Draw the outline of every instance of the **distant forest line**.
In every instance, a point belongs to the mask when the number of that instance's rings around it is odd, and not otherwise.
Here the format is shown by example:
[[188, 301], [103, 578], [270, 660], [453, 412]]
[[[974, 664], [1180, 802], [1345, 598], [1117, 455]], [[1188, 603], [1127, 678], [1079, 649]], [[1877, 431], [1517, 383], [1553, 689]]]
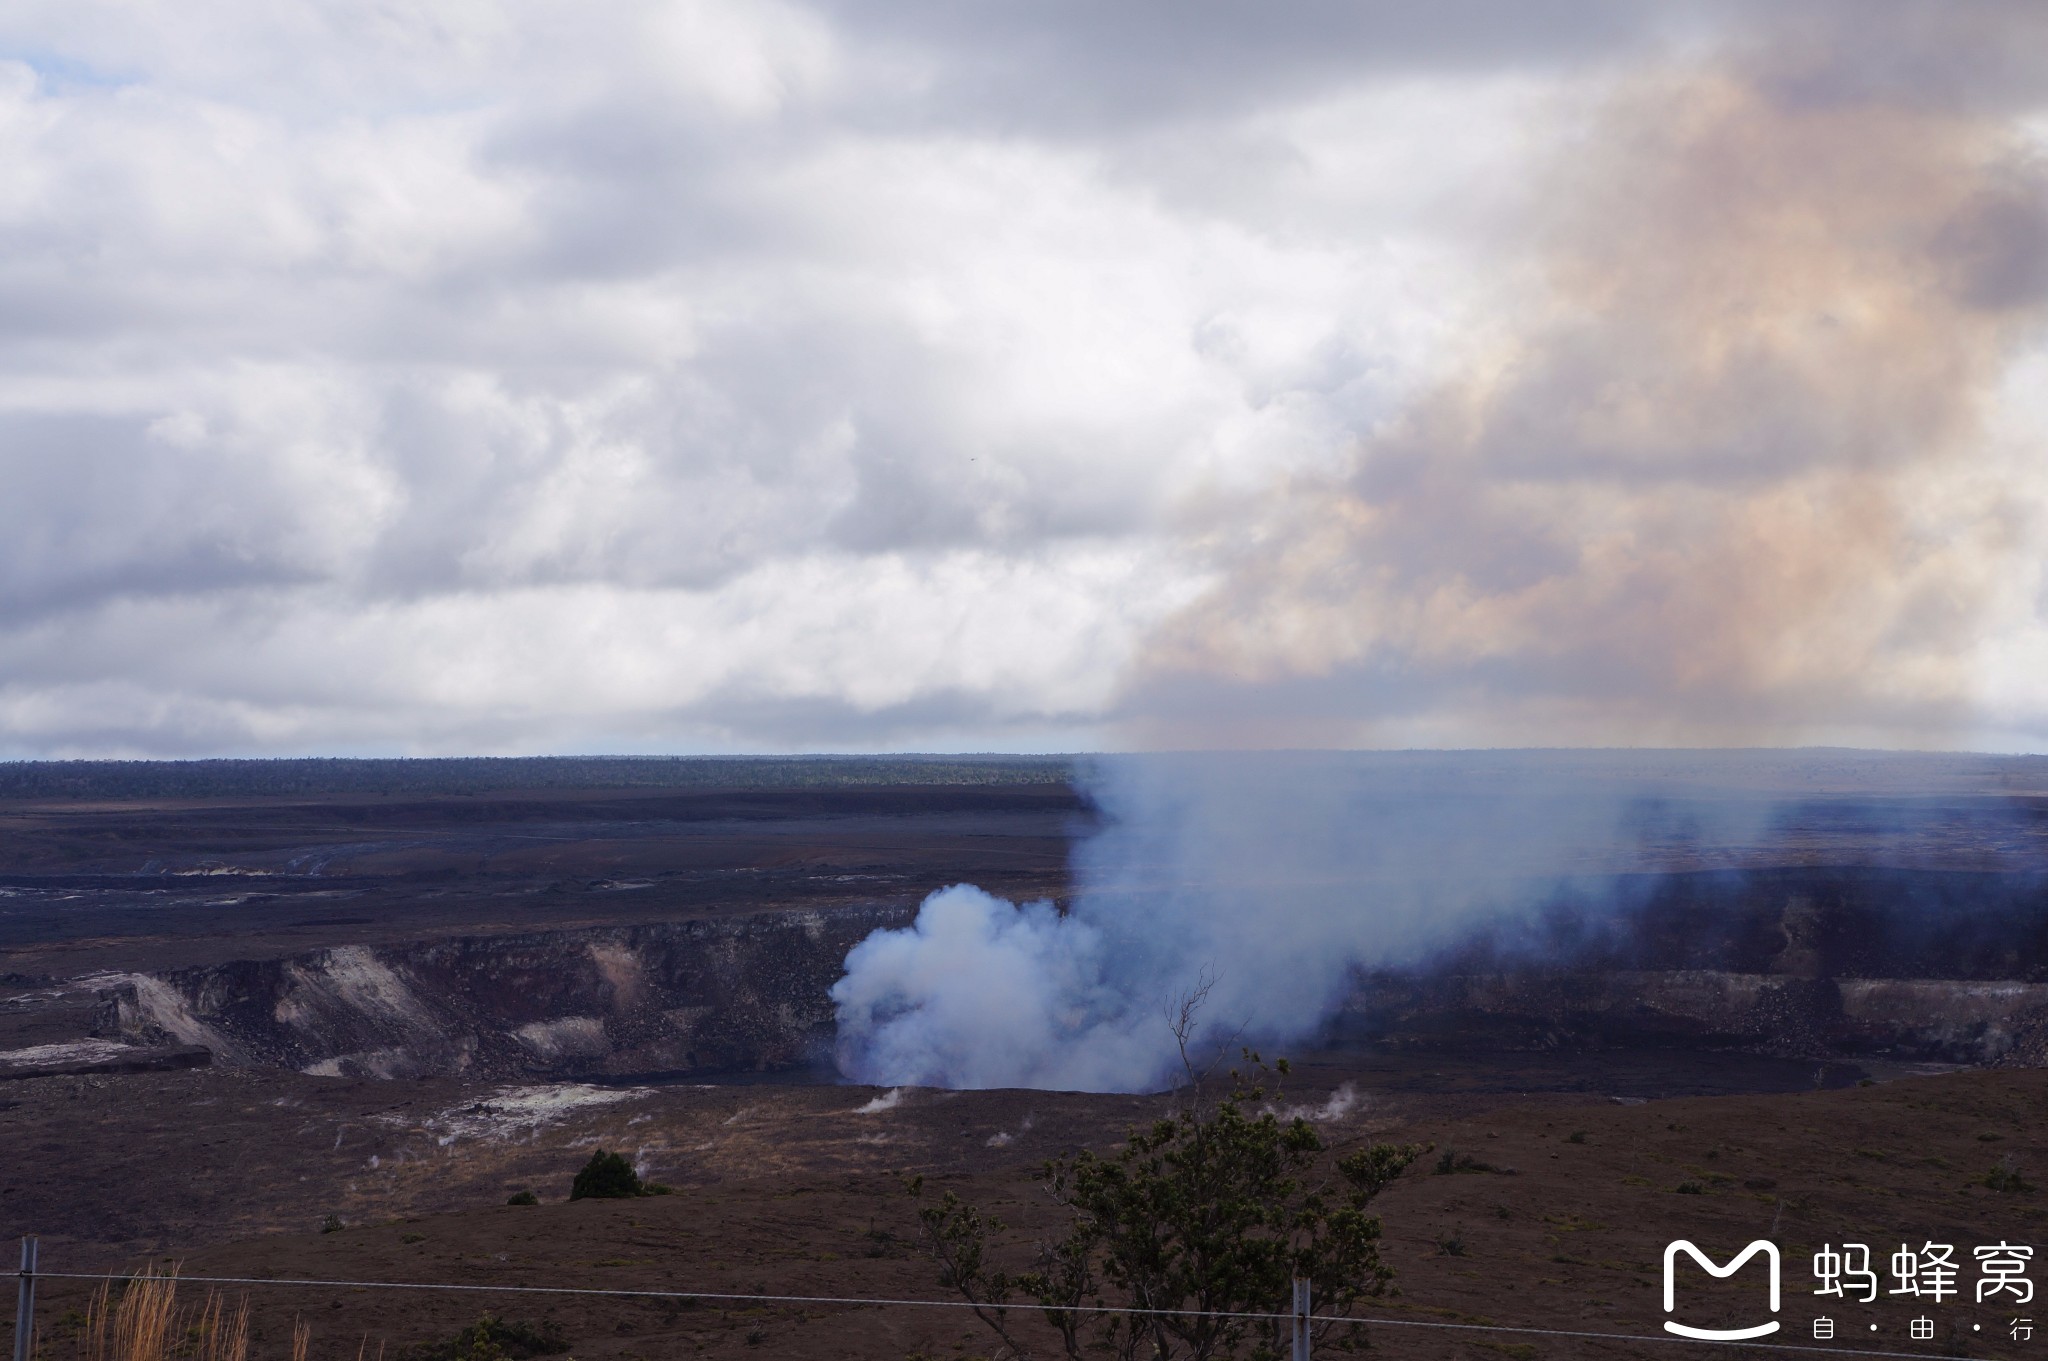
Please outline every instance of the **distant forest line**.
[[666, 757], [662, 756], [105, 760], [0, 762], [0, 799], [49, 798], [115, 799], [344, 794], [460, 794], [535, 789], [823, 788], [868, 785], [953, 785], [1068, 782], [1073, 772], [1073, 757], [1062, 756], [988, 755]]

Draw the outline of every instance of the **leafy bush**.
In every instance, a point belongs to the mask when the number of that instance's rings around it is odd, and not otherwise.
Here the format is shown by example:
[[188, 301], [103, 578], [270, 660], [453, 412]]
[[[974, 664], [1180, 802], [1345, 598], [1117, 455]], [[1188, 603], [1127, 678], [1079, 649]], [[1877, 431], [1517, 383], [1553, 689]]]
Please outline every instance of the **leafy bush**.
[[[1376, 1145], [1339, 1156], [1306, 1121], [1276, 1115], [1264, 1084], [1235, 1075], [1232, 1092], [1218, 1101], [1190, 1068], [1191, 1081], [1169, 1114], [1130, 1132], [1120, 1149], [1104, 1157], [1085, 1150], [1045, 1166], [1046, 1191], [1072, 1216], [1066, 1237], [1041, 1246], [1034, 1267], [1015, 1273], [994, 1263], [1006, 1226], [948, 1192], [918, 1213], [942, 1285], [960, 1293], [1014, 1355], [1028, 1355], [1011, 1333], [1008, 1310], [1019, 1295], [1041, 1307], [1069, 1357], [1088, 1355], [1097, 1340], [1106, 1355], [1172, 1358], [1278, 1355], [1278, 1325], [1246, 1317], [1285, 1307], [1293, 1278], [1309, 1278], [1319, 1317], [1343, 1317], [1359, 1300], [1383, 1293], [1393, 1273], [1379, 1257], [1380, 1221], [1367, 1212], [1368, 1203], [1418, 1156], [1419, 1148]], [[1092, 1311], [1102, 1304], [1166, 1311], [1135, 1320]]]
[[526, 1361], [535, 1357], [558, 1355], [568, 1351], [568, 1341], [559, 1324], [549, 1320], [537, 1326], [522, 1320], [501, 1320], [487, 1313], [450, 1339], [414, 1344], [397, 1353], [398, 1361]]
[[2024, 1180], [2018, 1170], [2014, 1159], [2009, 1154], [1982, 1179], [1982, 1184], [1997, 1192], [2030, 1192], [2035, 1188]]
[[540, 1203], [536, 1194], [530, 1190], [521, 1190], [508, 1198], [507, 1205], [516, 1206], [534, 1206]]
[[648, 1194], [633, 1166], [623, 1155], [599, 1148], [573, 1179], [570, 1201], [595, 1198], [630, 1198]]
[[1478, 1173], [1508, 1175], [1516, 1175], [1516, 1168], [1498, 1165], [1481, 1160], [1470, 1154], [1459, 1153], [1447, 1146], [1440, 1154], [1433, 1170], [1435, 1175], [1447, 1175], [1463, 1173]]

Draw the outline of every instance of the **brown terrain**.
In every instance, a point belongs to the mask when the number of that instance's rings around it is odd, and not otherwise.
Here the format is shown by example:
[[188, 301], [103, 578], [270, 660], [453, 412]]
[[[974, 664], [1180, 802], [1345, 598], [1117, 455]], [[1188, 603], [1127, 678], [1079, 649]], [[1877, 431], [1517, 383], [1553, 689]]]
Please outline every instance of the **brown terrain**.
[[[214, 771], [208, 790], [18, 789], [0, 808], [0, 1076], [0, 1235], [41, 1234], [45, 1271], [94, 1273], [174, 1261], [185, 1275], [651, 1291], [643, 1298], [249, 1286], [261, 1356], [285, 1354], [294, 1317], [310, 1322], [318, 1361], [451, 1336], [480, 1313], [560, 1325], [574, 1357], [993, 1357], [995, 1338], [954, 1308], [804, 1302], [822, 1297], [944, 1301], [901, 1179], [915, 1173], [1004, 1214], [1022, 1252], [1056, 1220], [1033, 1175], [1048, 1157], [1103, 1148], [1174, 1097], [854, 1088], [832, 1080], [828, 988], [847, 945], [944, 884], [967, 879], [1011, 896], [1066, 896], [1068, 847], [1095, 816], [1053, 761], [875, 768], [818, 762], [762, 773], [704, 763], [558, 787], [509, 762], [462, 788], [333, 788], [233, 788], [247, 772]], [[1883, 791], [1806, 788], [1767, 846], [1688, 850], [1601, 957], [1518, 965], [1482, 942], [1431, 971], [1368, 978], [1277, 1099], [1340, 1147], [1391, 1140], [1430, 1149], [1379, 1202], [1400, 1293], [1367, 1309], [1372, 1350], [1402, 1357], [1664, 1356], [1660, 1253], [1681, 1236], [1721, 1259], [1760, 1236], [1785, 1252], [1781, 1343], [1856, 1354], [2025, 1356], [2041, 1345], [2008, 1336], [2033, 1306], [1972, 1299], [1974, 1245], [2042, 1243], [2048, 1072], [2040, 1071], [2048, 966], [2038, 770], [1995, 764]], [[1810, 1260], [1823, 1243], [1868, 1242], [1880, 1274], [1895, 1249], [1954, 1243], [1964, 1296], [1937, 1305], [1816, 1299]], [[596, 1147], [621, 1150], [672, 1196], [568, 1204], [569, 1178]], [[1749, 1268], [1727, 1283], [1687, 1274], [1685, 1318], [1709, 1326], [1755, 1321], [1758, 1293]], [[85, 1282], [43, 1282], [43, 1357], [60, 1358]], [[1933, 1341], [1908, 1338], [1919, 1314], [1937, 1322]]]
[[[900, 1092], [824, 1086], [474, 1092], [439, 1083], [368, 1084], [197, 1072], [25, 1082], [9, 1117], [6, 1220], [26, 1227], [71, 1223], [86, 1238], [45, 1242], [44, 1269], [96, 1271], [168, 1259], [193, 1276], [453, 1283], [701, 1293], [695, 1300], [398, 1293], [347, 1287], [250, 1288], [264, 1352], [279, 1348], [295, 1316], [311, 1320], [321, 1355], [450, 1335], [481, 1313], [562, 1325], [577, 1356], [939, 1357], [995, 1354], [981, 1326], [947, 1309], [714, 1299], [714, 1294], [943, 1300], [899, 1174], [918, 1171], [1015, 1222], [1020, 1244], [1055, 1225], [1032, 1168], [1078, 1144], [1104, 1145], [1163, 1099], [1010, 1092]], [[1645, 1336], [1661, 1326], [1659, 1255], [1671, 1237], [1694, 1239], [1721, 1260], [1754, 1237], [1771, 1236], [1786, 1252], [1783, 1320], [1797, 1342], [1823, 1312], [1889, 1350], [1932, 1355], [2026, 1356], [2004, 1333], [2019, 1310], [1965, 1298], [1933, 1307], [1815, 1300], [1809, 1260], [1822, 1243], [1949, 1244], [2039, 1243], [2048, 1208], [2040, 1191], [1988, 1189], [1985, 1175], [2009, 1164], [2030, 1184], [2044, 1166], [2048, 1075], [2036, 1070], [1911, 1076], [1843, 1089], [1620, 1101], [1575, 1087], [1602, 1068], [1536, 1063], [1513, 1092], [1479, 1064], [1434, 1072], [1435, 1090], [1385, 1090], [1370, 1067], [1311, 1063], [1284, 1100], [1309, 1111], [1335, 1145], [1388, 1139], [1434, 1146], [1379, 1203], [1400, 1293], [1367, 1310], [1374, 1350], [1391, 1356], [1658, 1356], [1665, 1345], [1413, 1327], [1405, 1324], [1480, 1324]], [[596, 1145], [627, 1150], [678, 1194], [630, 1201], [567, 1203], [569, 1175]], [[1695, 1323], [1743, 1322], [1758, 1298], [1688, 1276]], [[54, 1330], [82, 1300], [83, 1283], [48, 1281], [42, 1315]], [[1797, 1074], [1731, 1065], [1693, 1080], [1784, 1084]], [[1915, 1347], [1905, 1336], [1916, 1313], [1940, 1320], [1939, 1346]], [[1471, 1158], [1477, 1169], [1435, 1174], [1445, 1151]], [[1348, 1104], [1327, 1083], [1339, 1071], [1356, 1071]], [[506, 1196], [530, 1187], [544, 1203], [510, 1208]], [[1685, 1080], [1680, 1062], [1655, 1080]], [[317, 1232], [329, 1212], [347, 1227]]]

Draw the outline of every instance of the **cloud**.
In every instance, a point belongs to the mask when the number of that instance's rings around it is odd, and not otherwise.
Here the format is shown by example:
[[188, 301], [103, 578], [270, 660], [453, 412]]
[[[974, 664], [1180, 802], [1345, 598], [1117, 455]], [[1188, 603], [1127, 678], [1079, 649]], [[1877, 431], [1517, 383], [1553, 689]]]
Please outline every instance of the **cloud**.
[[1256, 11], [1208, 0], [1178, 4], [1157, 0], [1107, 7], [1075, 3], [961, 8], [933, 0], [915, 0], [878, 13], [832, 0], [824, 9], [897, 53], [899, 62], [917, 74], [915, 106], [897, 109], [906, 120], [938, 112], [978, 127], [1095, 139], [1169, 122], [1212, 124], [1390, 77], [1490, 73], [1514, 67], [1558, 70], [1643, 46], [1659, 37], [1668, 23], [1643, 7], [1605, 1], [1507, 4], [1494, 0], [1458, 0], [1430, 6], [1314, 0], [1277, 11]]
[[1227, 730], [1250, 742], [1736, 744], [1838, 739], [1954, 743], [1976, 737], [1982, 668], [2012, 627], [2039, 627], [2002, 611], [2007, 582], [2038, 578], [2041, 483], [1991, 429], [2005, 379], [2040, 341], [2048, 251], [2048, 179], [2036, 148], [2008, 122], [1929, 100], [1793, 97], [1778, 53], [1767, 76], [1736, 63], [1644, 71], [1607, 95], [1568, 157], [1550, 169], [1520, 293], [1495, 326], [1469, 336], [1443, 379], [1357, 443], [1343, 467], [1280, 484], [1248, 522], [1234, 515], [1208, 528], [1222, 579], [1152, 638], [1126, 703], [1172, 735]]
[[[1205, 708], [1172, 696], [1238, 675], [1238, 661], [1187, 652], [1189, 601], [1245, 591], [1253, 556], [1218, 549], [1220, 525], [1279, 527], [1294, 487], [1348, 486], [1358, 448], [1434, 450], [1460, 418], [1452, 369], [1503, 329], [1502, 301], [1527, 295], [1524, 240], [1559, 199], [1598, 215], [1615, 177], [1536, 175], [1588, 119], [1582, 88], [1618, 89], [1697, 50], [1755, 49], [1797, 24], [1739, 6], [1315, 6], [1254, 19], [1228, 7], [904, 7], [856, 15], [834, 4], [480, 5], [450, 0], [393, 10], [216, 0], [163, 12], [31, 1], [0, 19], [0, 543], [0, 750], [34, 753], [520, 749], [615, 741], [657, 749], [1117, 741], [1122, 707]], [[1851, 24], [1827, 64], [1749, 63], [1749, 89], [1774, 107], [1841, 106], [1841, 145], [2013, 118], [2040, 89], [2022, 42], [1978, 7]], [[1945, 187], [1948, 214], [1915, 255], [1943, 280], [1908, 296], [1988, 318], [1989, 349], [1954, 355], [1976, 392], [1992, 382], [2041, 292], [2034, 170], [2021, 154]], [[1562, 347], [1518, 397], [1539, 426], [1547, 384], [1574, 392], [1607, 364], [1652, 361], [1617, 332], [1567, 326], [1564, 307], [1518, 340]], [[1487, 572], [1526, 574], [1564, 549], [1483, 496]], [[1332, 710], [1418, 704], [1344, 683], [1329, 689]], [[1491, 476], [1488, 456], [1409, 477], [1416, 487]], [[1972, 104], [1954, 75], [1967, 52], [1999, 57]], [[1327, 673], [1276, 661], [1297, 689]]]

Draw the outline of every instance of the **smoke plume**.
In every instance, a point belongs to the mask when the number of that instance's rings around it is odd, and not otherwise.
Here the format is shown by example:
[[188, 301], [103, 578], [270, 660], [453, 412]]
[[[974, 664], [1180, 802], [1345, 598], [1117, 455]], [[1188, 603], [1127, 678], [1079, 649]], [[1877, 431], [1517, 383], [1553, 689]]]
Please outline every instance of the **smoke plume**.
[[[1500, 283], [1501, 313], [1459, 348], [1456, 369], [1355, 445], [1337, 472], [1292, 480], [1255, 501], [1190, 511], [1190, 534], [1215, 584], [1153, 638], [1125, 686], [1126, 714], [1140, 740], [1169, 747], [1762, 745], [1830, 739], [1919, 746], [1971, 733], [1983, 655], [2016, 583], [2033, 582], [2034, 491], [2019, 472], [2037, 451], [1992, 427], [1993, 398], [2038, 330], [2048, 295], [2048, 179], [2006, 104], [1972, 103], [1917, 67], [1800, 63], [1780, 45], [1769, 55], [1668, 72], [1609, 93], [1532, 196], [1523, 266]], [[1365, 966], [1416, 961], [1481, 927], [1497, 928], [1588, 869], [1655, 863], [1675, 830], [1642, 814], [1669, 804], [1654, 761], [1474, 756], [1469, 758], [1153, 757], [1103, 762], [1089, 779], [1105, 828], [1077, 849], [1073, 908], [1013, 907], [963, 885], [933, 896], [914, 929], [879, 934], [854, 950], [839, 988], [842, 1067], [867, 1082], [1141, 1089], [1171, 1080], [1178, 1059], [1165, 1013], [1206, 980], [1206, 1037], [1289, 1043], [1313, 1034]], [[1769, 818], [1753, 804], [1732, 829], [1692, 804], [1681, 838], [1743, 837]]]
[[1064, 916], [1048, 902], [1015, 905], [963, 884], [932, 894], [912, 928], [877, 932], [854, 949], [836, 989], [841, 1070], [866, 1083], [1099, 1090], [1156, 1090], [1180, 1077], [1181, 1056], [1171, 1023], [1181, 999], [1204, 990], [1196, 1045], [1290, 1043], [1312, 1034], [1352, 987], [1358, 967], [1416, 964], [1475, 929], [1511, 922], [1517, 908], [1591, 875], [1672, 863], [1701, 848], [1754, 841], [1757, 804], [1719, 801], [1671, 807], [1645, 799], [1655, 777], [1640, 761], [1594, 753], [1232, 753], [1112, 757], [1094, 761], [1082, 780], [1102, 814], [1102, 829], [1077, 847], [1075, 870], [1083, 889]]
[[1290, 481], [1250, 511], [1232, 506], [1201, 528], [1217, 584], [1154, 638], [1128, 692], [1131, 720], [1168, 745], [1761, 745], [1829, 738], [1869, 745], [1940, 745], [1970, 731], [1978, 670], [2005, 587], [2036, 579], [2037, 441], [1997, 437], [1986, 422], [1999, 387], [2039, 330], [2048, 291], [2048, 175], [2015, 123], [1890, 89], [1836, 88], [1774, 68], [1670, 73], [1615, 93], [1533, 198], [1527, 266], [1501, 284], [1499, 323], [1460, 347], [1457, 370], [1359, 442], [1339, 474]]

